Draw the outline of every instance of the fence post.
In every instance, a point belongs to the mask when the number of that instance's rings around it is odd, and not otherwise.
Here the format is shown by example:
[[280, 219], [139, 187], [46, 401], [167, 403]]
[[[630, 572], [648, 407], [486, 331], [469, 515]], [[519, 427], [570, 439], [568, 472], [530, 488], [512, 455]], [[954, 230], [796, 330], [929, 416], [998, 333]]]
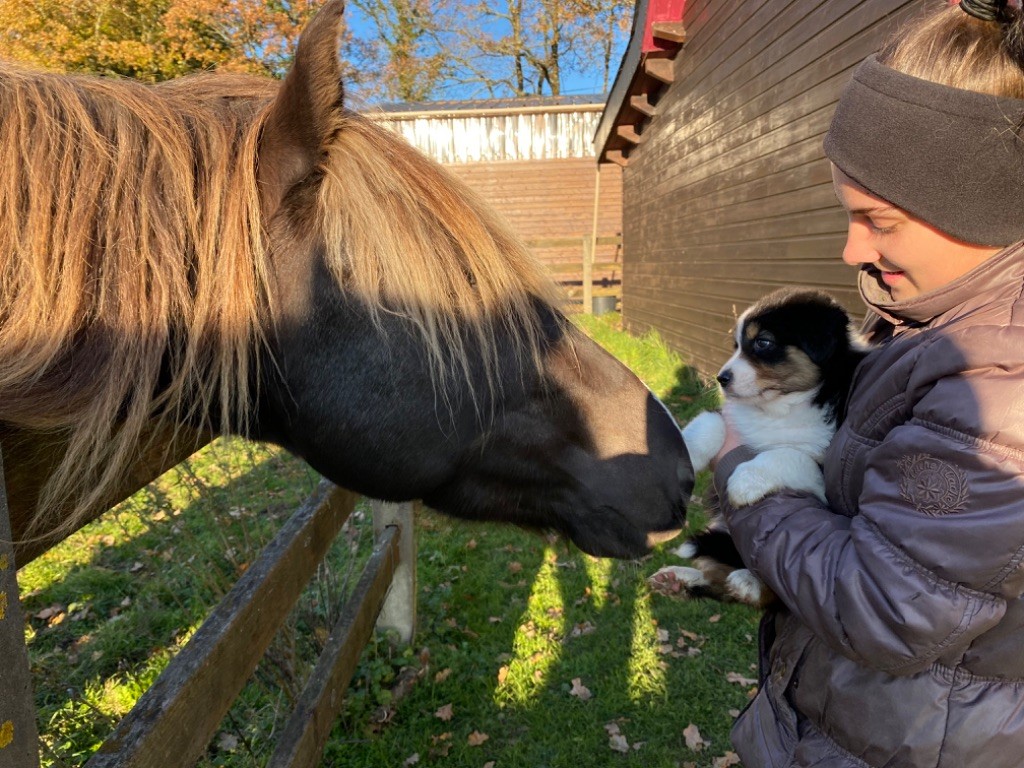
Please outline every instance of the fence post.
[[25, 640], [24, 622], [20, 604], [11, 528], [4, 477], [2, 455], [0, 451], [0, 693], [0, 768], [36, 768], [39, 764], [39, 746], [35, 705], [31, 682], [29, 662]]
[[371, 501], [374, 534], [377, 538], [386, 526], [395, 526], [399, 527], [399, 561], [388, 593], [378, 618], [377, 628], [396, 630], [404, 643], [411, 643], [415, 631], [416, 617], [416, 551], [413, 521], [417, 503], [409, 502], [398, 504], [375, 500]]
[[593, 280], [592, 275], [594, 240], [589, 236], [582, 237], [583, 253], [583, 268], [582, 272], [583, 294], [583, 312], [589, 314], [593, 312]]

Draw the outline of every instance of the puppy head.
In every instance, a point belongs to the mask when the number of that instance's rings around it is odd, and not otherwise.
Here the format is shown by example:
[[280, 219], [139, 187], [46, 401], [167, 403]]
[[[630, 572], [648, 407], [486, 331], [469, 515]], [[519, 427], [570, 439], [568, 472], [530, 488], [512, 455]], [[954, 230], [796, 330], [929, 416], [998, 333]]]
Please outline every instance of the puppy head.
[[813, 291], [796, 291], [787, 289], [770, 294], [746, 310], [738, 321], [734, 334], [735, 352], [722, 368], [717, 377], [727, 397], [741, 399], [757, 398], [771, 400], [786, 394], [816, 390], [822, 384], [828, 364], [837, 355], [850, 350], [849, 317], [843, 308], [827, 294]]

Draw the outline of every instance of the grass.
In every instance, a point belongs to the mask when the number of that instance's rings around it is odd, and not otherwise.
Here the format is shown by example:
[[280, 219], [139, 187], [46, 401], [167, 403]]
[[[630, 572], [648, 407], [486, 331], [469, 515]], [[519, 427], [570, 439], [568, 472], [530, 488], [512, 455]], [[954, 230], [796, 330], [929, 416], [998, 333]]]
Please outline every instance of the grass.
[[[322, 763], [332, 768], [415, 765], [460, 768], [538, 768], [564, 766], [711, 766], [729, 750], [728, 733], [734, 715], [747, 701], [753, 684], [728, 677], [754, 678], [756, 614], [745, 608], [669, 599], [649, 592], [645, 577], [675, 559], [664, 550], [636, 563], [594, 559], [556, 540], [506, 527], [452, 521], [426, 509], [418, 519], [418, 633], [412, 648], [378, 634], [365, 651]], [[279, 450], [233, 441], [218, 442], [19, 572], [46, 766], [80, 766], [168, 662], [318, 479], [307, 467]], [[361, 507], [335, 542], [325, 564], [219, 730], [201, 766], [264, 766], [294, 700], [372, 544], [369, 513]], [[637, 340], [620, 331], [617, 314], [579, 318], [585, 330], [637, 372], [682, 420], [714, 402], [714, 397], [682, 362], [652, 335]], [[396, 701], [396, 680], [414, 674], [418, 682]], [[691, 750], [684, 730], [695, 725], [706, 745]], [[702, 525], [699, 495], [691, 508], [691, 525]]]

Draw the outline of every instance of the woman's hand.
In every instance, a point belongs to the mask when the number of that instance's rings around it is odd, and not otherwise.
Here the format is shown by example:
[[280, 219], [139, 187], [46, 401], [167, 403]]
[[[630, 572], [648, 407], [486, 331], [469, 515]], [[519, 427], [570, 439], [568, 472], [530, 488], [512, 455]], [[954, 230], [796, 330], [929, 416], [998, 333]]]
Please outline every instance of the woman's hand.
[[729, 452], [742, 444], [737, 433], [732, 427], [723, 412], [723, 419], [726, 425], [726, 433], [725, 440], [721, 448], [717, 454], [711, 461], [710, 465], [713, 471], [716, 467], [718, 462]]

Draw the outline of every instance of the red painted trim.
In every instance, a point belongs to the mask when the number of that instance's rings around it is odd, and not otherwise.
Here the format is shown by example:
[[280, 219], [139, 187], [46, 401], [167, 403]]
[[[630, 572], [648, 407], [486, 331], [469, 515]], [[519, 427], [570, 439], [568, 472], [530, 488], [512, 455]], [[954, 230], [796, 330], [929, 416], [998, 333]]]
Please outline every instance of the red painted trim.
[[642, 42], [641, 52], [644, 54], [674, 49], [675, 45], [656, 40], [651, 33], [651, 26], [653, 22], [662, 21], [682, 21], [686, 0], [649, 0]]

